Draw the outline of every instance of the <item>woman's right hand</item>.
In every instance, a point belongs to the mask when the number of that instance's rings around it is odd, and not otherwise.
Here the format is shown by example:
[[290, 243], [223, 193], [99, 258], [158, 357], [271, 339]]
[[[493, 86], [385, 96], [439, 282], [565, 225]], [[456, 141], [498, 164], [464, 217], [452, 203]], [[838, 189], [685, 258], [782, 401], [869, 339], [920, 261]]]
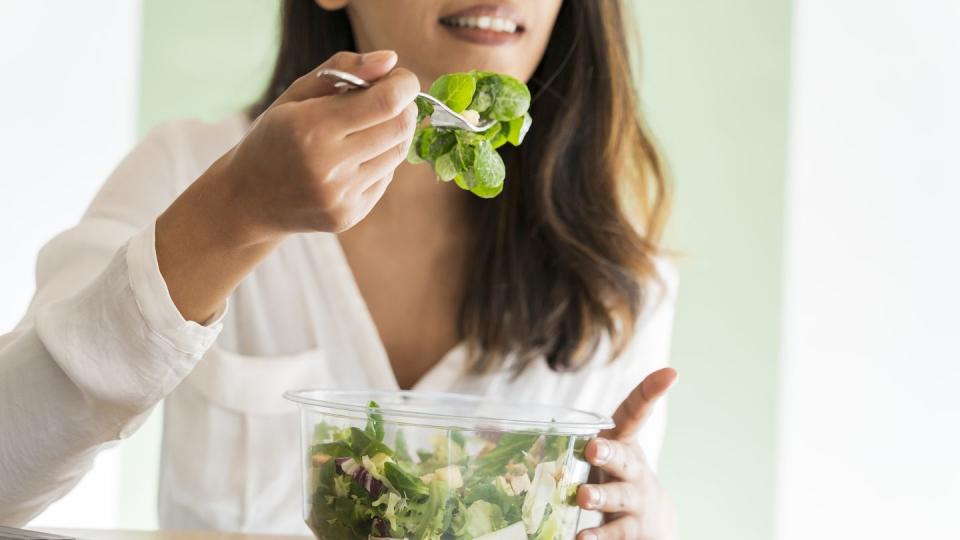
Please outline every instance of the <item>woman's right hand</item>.
[[372, 209], [389, 185], [395, 168], [404, 160], [416, 126], [415, 97], [420, 88], [417, 77], [406, 69], [393, 69], [398, 58], [391, 50], [365, 54], [339, 53], [316, 69], [331, 68], [347, 71], [374, 83], [366, 90], [341, 93], [313, 71], [296, 80], [253, 124], [243, 140], [219, 159], [157, 219], [155, 244], [159, 268], [171, 298], [185, 319], [204, 323], [216, 312], [239, 282], [289, 233], [304, 231], [340, 232], [356, 224]]
[[359, 222], [378, 201], [391, 181], [394, 170], [405, 158], [415, 130], [417, 111], [414, 99], [420, 87], [417, 77], [405, 69], [393, 69], [398, 57], [391, 50], [364, 54], [338, 53], [318, 68], [334, 68], [352, 73], [373, 83], [370, 89], [341, 93], [325, 80], [316, 77], [316, 70], [301, 77], [256, 120], [246, 137], [224, 157], [219, 173], [236, 208], [243, 211], [249, 232], [255, 235], [272, 235], [302, 231], [340, 232]]

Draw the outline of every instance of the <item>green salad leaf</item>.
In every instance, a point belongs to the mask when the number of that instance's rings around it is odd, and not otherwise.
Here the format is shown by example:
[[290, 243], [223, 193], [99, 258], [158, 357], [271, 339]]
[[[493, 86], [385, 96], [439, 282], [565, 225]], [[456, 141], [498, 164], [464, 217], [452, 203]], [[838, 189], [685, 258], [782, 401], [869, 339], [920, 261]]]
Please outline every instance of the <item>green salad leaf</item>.
[[585, 480], [587, 467], [582, 454], [587, 437], [545, 433], [468, 432], [457, 430], [406, 431], [385, 420], [377, 403], [370, 402], [364, 428], [317, 424], [310, 448], [310, 511], [306, 521], [319, 540], [419, 539], [424, 540], [562, 540], [575, 532], [577, 478]]
[[429, 91], [430, 94], [437, 98], [449, 107], [456, 112], [461, 113], [470, 105], [476, 90], [476, 77], [469, 73], [452, 73], [439, 78], [434, 82]]
[[476, 538], [506, 527], [508, 524], [504, 518], [500, 507], [484, 500], [476, 500], [461, 513], [453, 518], [453, 531], [457, 538]]
[[375, 401], [371, 401], [369, 406], [370, 408], [368, 415], [367, 423], [364, 431], [371, 439], [380, 442], [382, 442], [384, 438], [383, 416], [379, 411], [379, 406]]
[[532, 448], [539, 436], [534, 434], [505, 434], [501, 438], [496, 447], [492, 450], [481, 455], [477, 461], [478, 479], [495, 475], [497, 471], [505, 469], [507, 465], [519, 455]]
[[411, 456], [407, 445], [406, 438], [403, 431], [398, 431], [396, 435], [394, 447], [396, 459], [403, 463], [412, 463], [413, 459]]
[[500, 509], [505, 520], [510, 523], [519, 522], [522, 518], [522, 513], [523, 494], [517, 494], [507, 481], [498, 483], [495, 479], [494, 482], [483, 482], [475, 483], [468, 491], [464, 500], [465, 504], [471, 504], [476, 501], [482, 500], [497, 505]]
[[361, 430], [357, 428], [350, 428], [351, 438], [350, 447], [355, 457], [372, 456], [381, 453], [391, 456], [393, 454], [393, 450], [378, 440], [370, 436], [365, 430]]
[[[524, 83], [510, 76], [491, 72], [472, 71], [464, 73], [452, 73], [439, 77], [430, 88], [430, 94], [458, 113], [475, 114], [481, 124], [493, 120], [493, 125], [481, 134], [457, 129], [422, 126], [417, 129], [407, 159], [411, 163], [429, 162], [440, 180], [448, 182], [452, 181], [461, 188], [483, 198], [493, 198], [502, 192], [505, 176], [505, 164], [496, 149], [507, 143], [517, 146], [521, 144], [532, 123], [532, 119], [528, 112], [532, 96]], [[417, 98], [418, 123], [433, 114], [434, 106], [423, 99]]]
[[399, 465], [391, 462], [386, 462], [384, 466], [386, 479], [388, 480], [393, 488], [405, 497], [412, 498], [419, 496], [425, 496], [429, 494], [429, 488], [420, 478], [409, 472]]
[[324, 455], [331, 457], [352, 457], [357, 455], [351, 446], [347, 443], [343, 441], [333, 441], [326, 443], [318, 444], [313, 446], [312, 453]]

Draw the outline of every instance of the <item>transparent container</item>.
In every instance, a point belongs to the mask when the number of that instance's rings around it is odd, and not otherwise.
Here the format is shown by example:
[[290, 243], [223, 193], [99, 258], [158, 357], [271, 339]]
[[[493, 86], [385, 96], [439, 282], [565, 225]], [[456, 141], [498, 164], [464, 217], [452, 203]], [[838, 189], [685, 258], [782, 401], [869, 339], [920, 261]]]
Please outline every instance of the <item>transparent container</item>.
[[575, 502], [577, 487], [588, 479], [589, 467], [582, 454], [588, 440], [614, 423], [607, 417], [568, 408], [494, 401], [462, 395], [379, 391], [300, 390], [285, 392], [285, 397], [301, 406], [304, 519], [319, 540], [405, 539], [410, 540], [569, 540], [575, 538], [580, 512]]

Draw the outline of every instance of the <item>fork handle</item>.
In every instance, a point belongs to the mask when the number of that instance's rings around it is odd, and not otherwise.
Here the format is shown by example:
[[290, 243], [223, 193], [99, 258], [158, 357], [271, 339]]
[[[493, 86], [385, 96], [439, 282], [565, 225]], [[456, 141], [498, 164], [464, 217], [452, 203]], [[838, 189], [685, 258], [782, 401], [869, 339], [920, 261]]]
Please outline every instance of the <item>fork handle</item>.
[[[345, 91], [361, 88], [367, 88], [371, 86], [369, 82], [351, 73], [340, 70], [325, 68], [318, 71], [316, 77], [325, 79], [338, 89]], [[470, 123], [440, 100], [430, 94], [419, 92], [417, 96], [424, 99], [432, 104], [436, 110], [438, 109], [451, 118], [455, 119], [455, 124], [444, 125], [444, 127], [456, 127], [477, 133], [490, 128], [495, 122], [489, 121], [482, 125], [477, 126]], [[430, 121], [435, 122], [435, 118]]]
[[351, 73], [341, 70], [325, 68], [320, 70], [316, 73], [317, 78], [324, 78], [333, 85], [336, 89], [350, 90], [358, 88], [366, 88], [370, 87], [370, 83], [363, 79]]

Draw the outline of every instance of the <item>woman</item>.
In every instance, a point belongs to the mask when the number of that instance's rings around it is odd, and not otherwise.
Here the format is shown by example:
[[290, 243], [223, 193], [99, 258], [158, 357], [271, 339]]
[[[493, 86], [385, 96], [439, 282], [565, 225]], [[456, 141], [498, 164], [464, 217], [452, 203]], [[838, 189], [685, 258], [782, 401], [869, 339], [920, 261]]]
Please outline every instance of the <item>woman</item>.
[[[555, 402], [615, 414], [618, 427], [589, 444], [586, 457], [604, 473], [577, 493], [582, 507], [607, 513], [605, 521], [580, 533], [580, 538], [670, 538], [673, 512], [642, 452], [657, 453], [663, 428], [663, 411], [646, 421], [653, 404], [676, 378], [666, 363], [672, 315], [672, 277], [657, 257], [667, 198], [655, 152], [637, 121], [619, 1], [503, 1], [478, 5], [466, 0], [285, 0], [281, 51], [267, 93], [249, 114], [212, 125], [182, 121], [155, 129], [112, 174], [79, 225], [49, 242], [38, 259], [38, 291], [24, 320], [0, 345], [0, 522], [24, 523], [70, 489], [88, 469], [96, 452], [135, 431], [155, 405], [165, 397], [160, 512], [163, 527], [305, 533], [299, 517], [299, 479], [290, 464], [297, 451], [298, 425], [279, 393], [293, 387], [407, 388], [472, 393], [516, 401]], [[520, 149], [506, 149], [507, 185], [498, 199], [484, 200], [437, 180], [428, 166], [403, 164], [415, 125], [414, 94], [443, 73], [473, 69], [503, 72], [530, 82], [534, 126]], [[370, 89], [342, 94], [314, 75], [318, 66], [349, 71], [374, 83]]]

